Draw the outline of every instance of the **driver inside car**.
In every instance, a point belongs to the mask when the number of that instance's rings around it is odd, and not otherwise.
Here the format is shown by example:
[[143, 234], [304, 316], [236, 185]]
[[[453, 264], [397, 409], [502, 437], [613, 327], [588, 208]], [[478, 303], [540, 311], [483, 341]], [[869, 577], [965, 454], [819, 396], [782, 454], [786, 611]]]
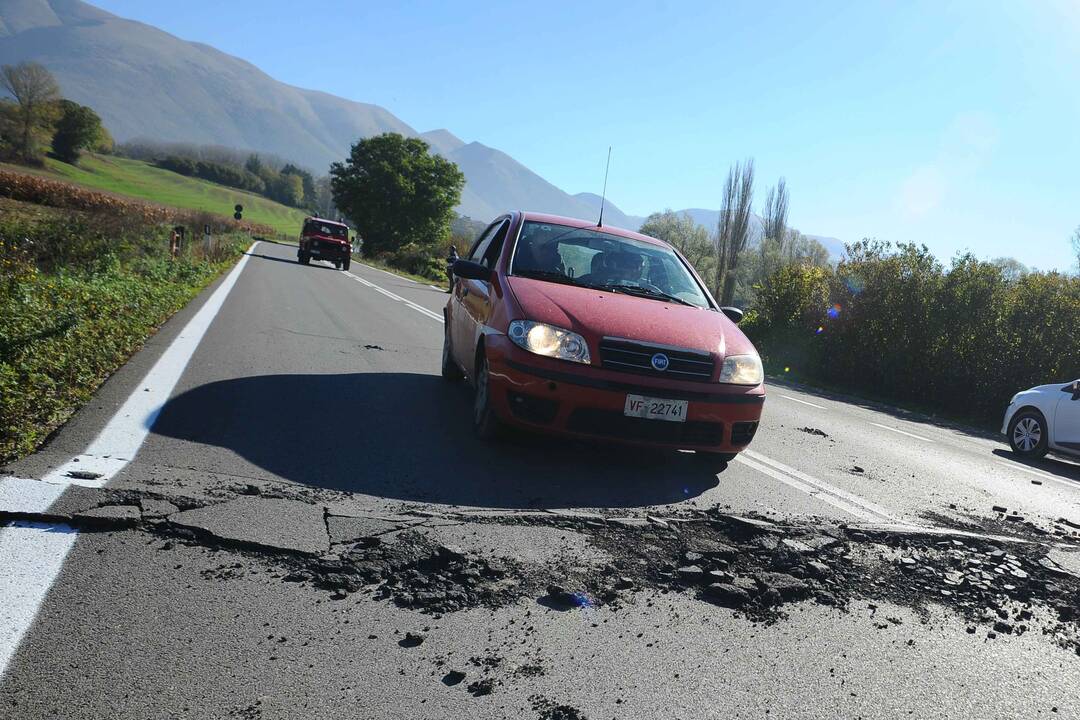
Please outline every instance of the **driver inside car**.
[[617, 252], [603, 252], [601, 256], [600, 267], [590, 274], [590, 282], [601, 284], [638, 283], [641, 278], [643, 262], [641, 256], [633, 253]]
[[533, 250], [535, 265], [535, 269], [562, 274], [565, 274], [565, 268], [556, 242], [538, 243]]

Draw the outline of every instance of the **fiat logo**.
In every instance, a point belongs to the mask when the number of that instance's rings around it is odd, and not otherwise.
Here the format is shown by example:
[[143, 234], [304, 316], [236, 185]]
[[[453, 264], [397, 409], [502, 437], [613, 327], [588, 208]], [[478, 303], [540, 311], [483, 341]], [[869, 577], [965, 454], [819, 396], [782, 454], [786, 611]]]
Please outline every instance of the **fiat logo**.
[[665, 371], [669, 365], [669, 359], [664, 353], [657, 353], [652, 356], [651, 360], [651, 364], [654, 369], [658, 371]]

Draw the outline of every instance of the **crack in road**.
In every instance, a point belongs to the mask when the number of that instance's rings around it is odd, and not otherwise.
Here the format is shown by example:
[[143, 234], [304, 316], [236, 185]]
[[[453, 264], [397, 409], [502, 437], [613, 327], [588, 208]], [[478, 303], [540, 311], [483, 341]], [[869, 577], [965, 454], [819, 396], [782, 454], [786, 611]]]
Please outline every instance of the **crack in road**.
[[[471, 608], [497, 608], [530, 599], [551, 610], [562, 612], [601, 607], [614, 611], [638, 601], [642, 593], [681, 593], [726, 609], [752, 622], [781, 623], [791, 603], [811, 602], [849, 612], [853, 600], [897, 604], [921, 612], [940, 604], [965, 618], [970, 634], [982, 627], [987, 639], [1038, 631], [1058, 645], [1080, 655], [1080, 576], [1055, 563], [1047, 554], [1054, 547], [1080, 552], [1080, 544], [1062, 539], [1052, 544], [1034, 528], [988, 526], [982, 530], [1015, 531], [1013, 535], [991, 535], [946, 529], [810, 523], [780, 524], [759, 517], [724, 514], [714, 509], [661, 517], [619, 518], [584, 512], [515, 512], [442, 515], [428, 512], [383, 517], [336, 515], [325, 506], [285, 499], [242, 495], [226, 502], [209, 503], [135, 492], [100, 489], [98, 504], [65, 513], [0, 512], [0, 520], [63, 522], [84, 531], [143, 532], [163, 538], [166, 552], [177, 542], [232, 551], [241, 559], [209, 569], [205, 577], [227, 581], [242, 574], [245, 563], [269, 563], [283, 582], [303, 583], [340, 601], [355, 593], [435, 616]], [[467, 523], [479, 533], [515, 532], [514, 528], [549, 527], [580, 536], [601, 558], [591, 563], [565, 553], [548, 562], [530, 562], [508, 554], [499, 558], [438, 541], [447, 525]], [[360, 536], [337, 542], [332, 521], [360, 522]], [[265, 525], [290, 528], [275, 536]]]

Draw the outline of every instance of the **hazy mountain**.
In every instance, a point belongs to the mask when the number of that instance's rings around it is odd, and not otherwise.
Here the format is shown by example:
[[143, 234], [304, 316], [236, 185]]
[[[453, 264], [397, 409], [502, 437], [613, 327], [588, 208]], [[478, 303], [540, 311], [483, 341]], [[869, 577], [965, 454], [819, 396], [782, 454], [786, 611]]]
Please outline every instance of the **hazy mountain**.
[[426, 141], [434, 151], [444, 156], [464, 146], [466, 143], [446, 129], [438, 129], [419, 134]]
[[[604, 203], [604, 224], [632, 230], [638, 230], [644, 221], [646, 217], [628, 215], [616, 206], [608, 197]], [[588, 192], [574, 194], [576, 199], [588, 206], [592, 212], [588, 219], [598, 218], [602, 199], [600, 195]]]
[[525, 209], [579, 218], [588, 219], [594, 215], [591, 206], [562, 191], [505, 153], [477, 142], [464, 143], [447, 131], [440, 130], [421, 134], [435, 150], [458, 165], [467, 178], [467, 186], [458, 212], [477, 220], [489, 220], [508, 210]]
[[[591, 192], [570, 196], [503, 152], [477, 142], [466, 143], [444, 128], [421, 134], [382, 107], [343, 99], [326, 93], [294, 87], [275, 80], [251, 64], [202, 44], [185, 41], [151, 26], [117, 17], [79, 0], [0, 0], [0, 65], [32, 59], [52, 70], [65, 96], [95, 109], [118, 142], [138, 138], [225, 146], [277, 155], [324, 174], [330, 163], [344, 158], [351, 144], [359, 138], [390, 131], [424, 138], [435, 151], [458, 163], [468, 180], [458, 212], [484, 222], [508, 210], [527, 209], [587, 219], [598, 216], [599, 198]], [[627, 215], [608, 199], [604, 223], [637, 230], [644, 218]], [[711, 230], [716, 226], [716, 211], [690, 209], [691, 216]]]
[[325, 93], [301, 89], [278, 82], [250, 64], [205, 45], [183, 41], [153, 27], [119, 18], [77, 0], [3, 0], [0, 4], [0, 64], [32, 59], [48, 67], [55, 75], [65, 96], [94, 108], [119, 142], [141, 136], [162, 140], [214, 144], [269, 152], [298, 161], [321, 172], [346, 152], [349, 140], [386, 131], [415, 134], [412, 128], [379, 106], [348, 101]]

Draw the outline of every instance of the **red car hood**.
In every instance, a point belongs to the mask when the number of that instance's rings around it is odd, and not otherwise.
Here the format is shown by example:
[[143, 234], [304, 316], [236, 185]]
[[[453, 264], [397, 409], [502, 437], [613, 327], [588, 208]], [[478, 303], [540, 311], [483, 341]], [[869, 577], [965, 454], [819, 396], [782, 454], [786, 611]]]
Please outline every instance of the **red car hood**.
[[721, 356], [756, 353], [752, 344], [738, 328], [721, 312], [522, 277], [508, 277], [508, 282], [522, 312], [522, 318], [551, 324], [582, 334], [594, 349], [600, 338], [608, 336], [712, 352]]

